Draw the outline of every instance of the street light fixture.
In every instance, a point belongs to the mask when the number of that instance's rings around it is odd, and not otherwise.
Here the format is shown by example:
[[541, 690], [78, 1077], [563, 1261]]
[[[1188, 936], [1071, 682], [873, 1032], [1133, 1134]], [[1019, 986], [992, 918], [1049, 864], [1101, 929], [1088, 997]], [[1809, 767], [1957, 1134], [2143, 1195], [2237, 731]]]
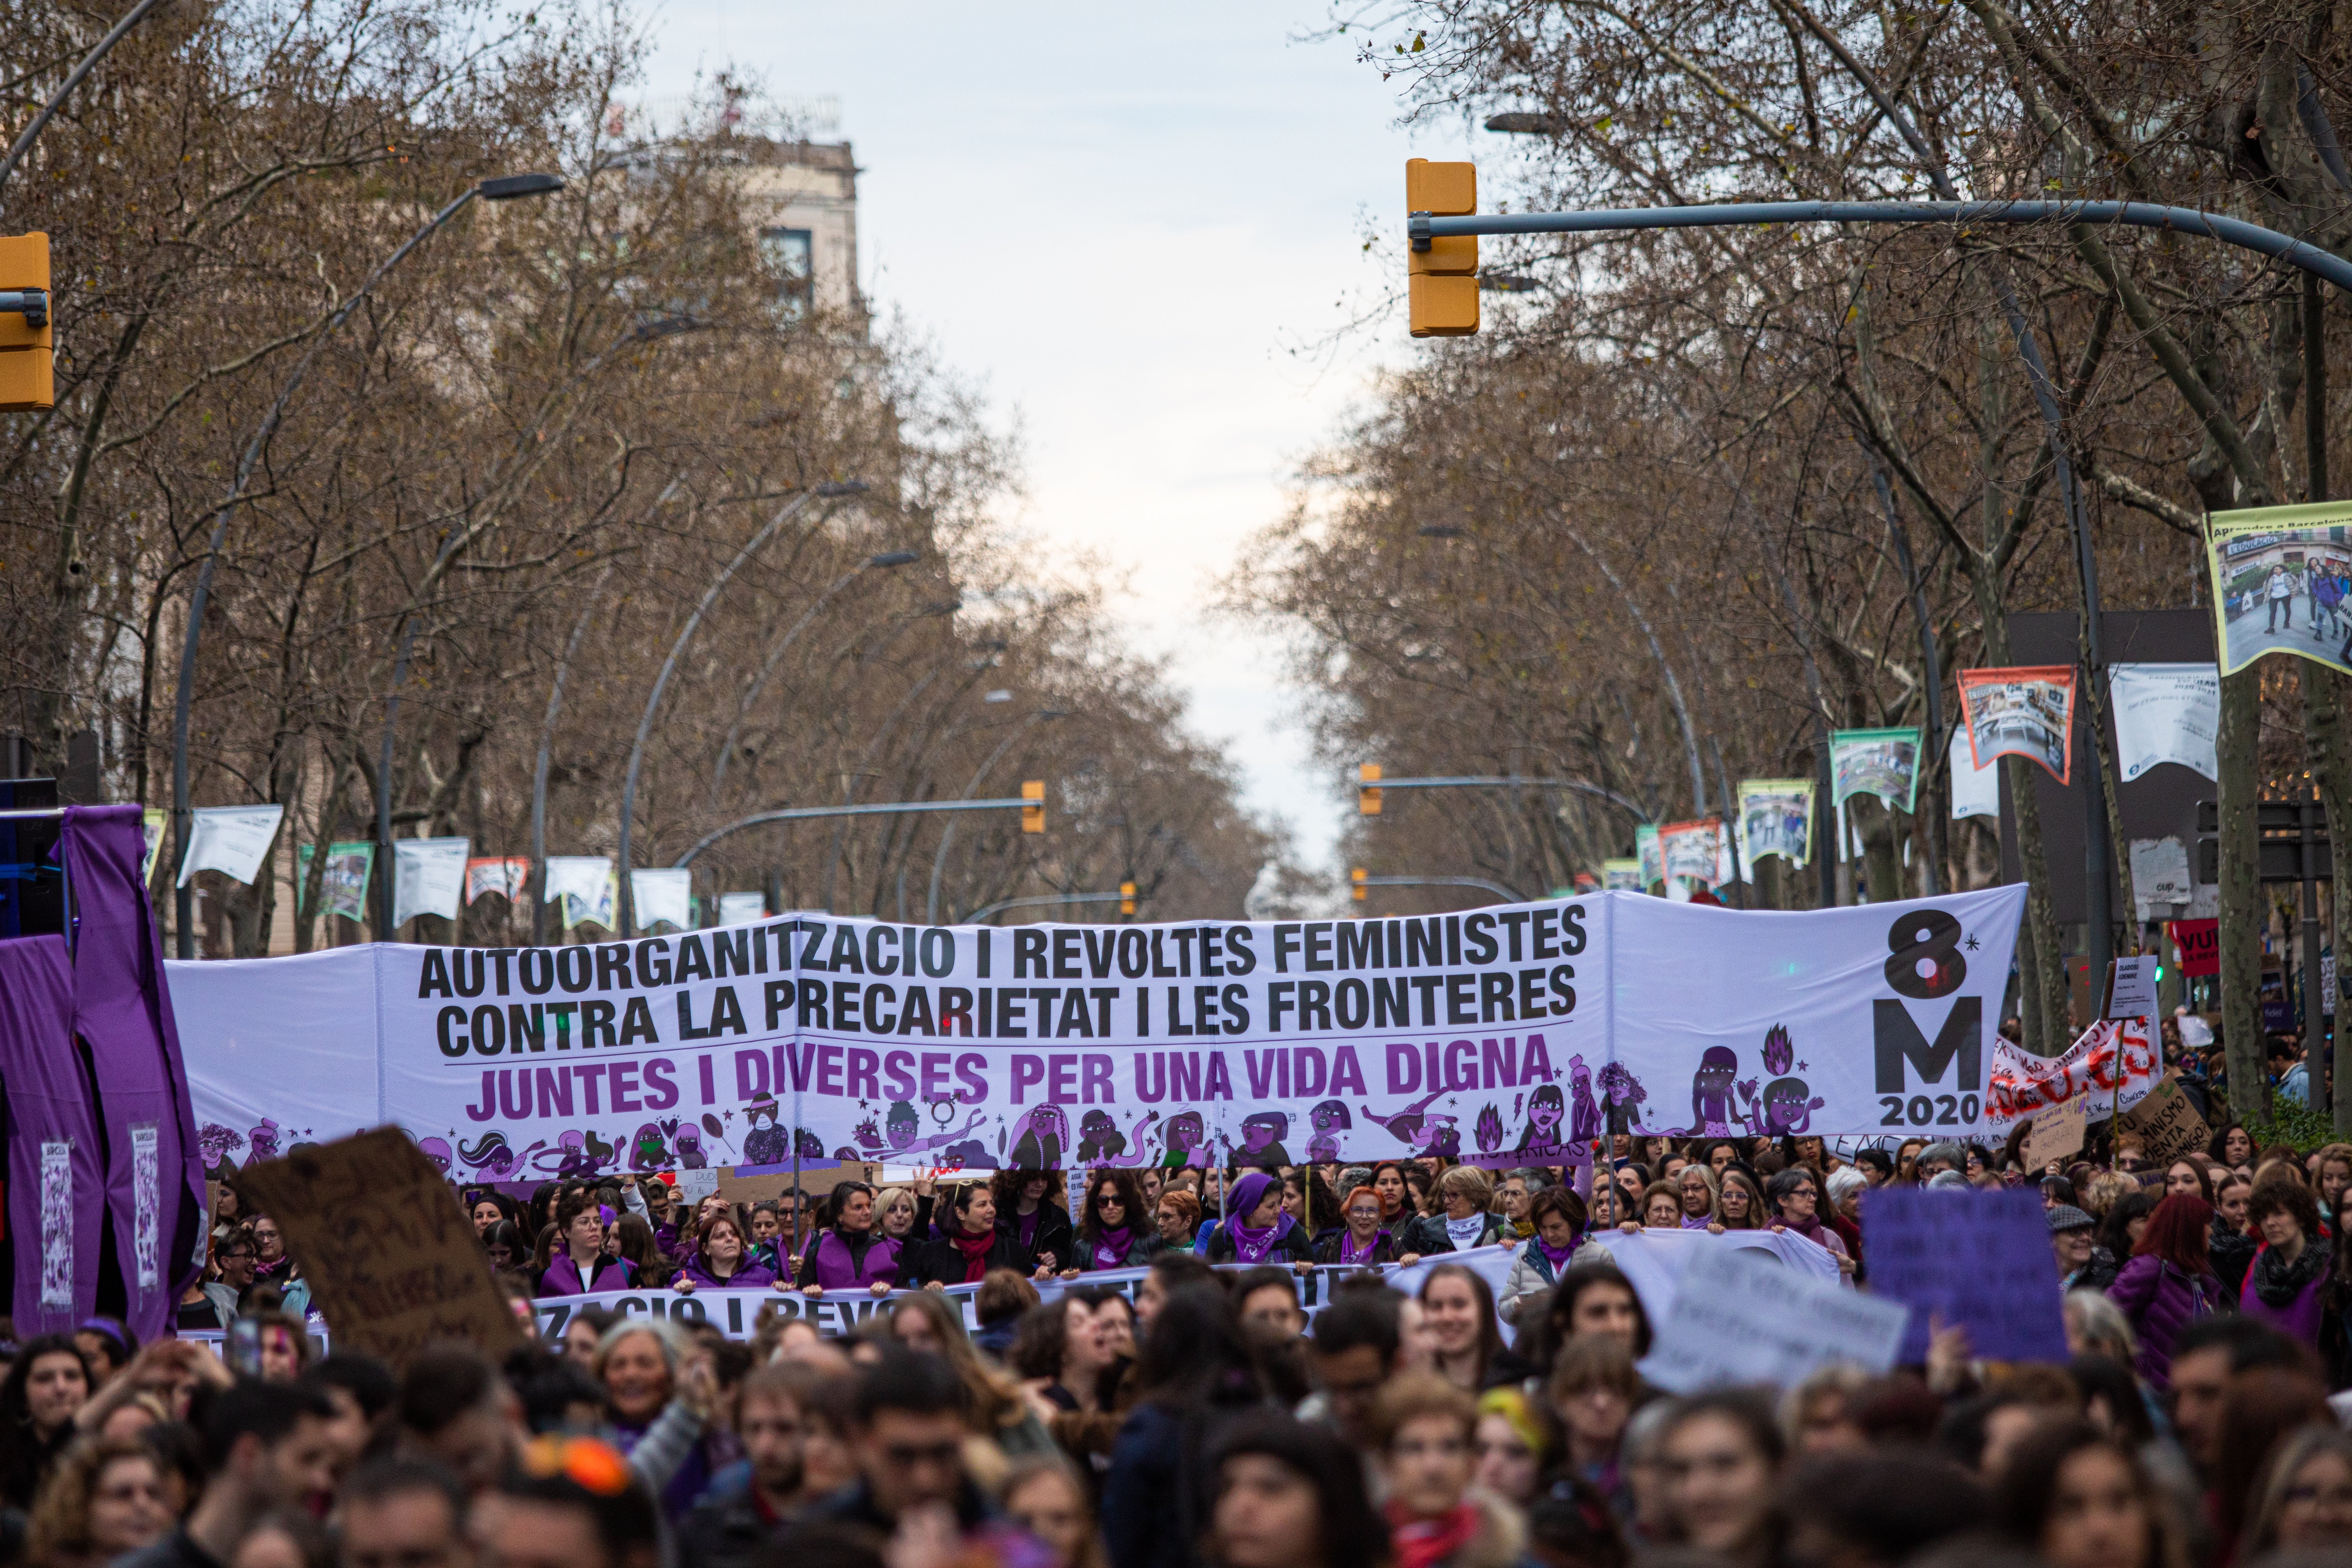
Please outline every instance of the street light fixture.
[[[478, 198], [498, 201], [552, 194], [564, 188], [563, 179], [554, 174], [530, 174], [483, 180], [449, 203], [382, 262], [327, 321], [283, 387], [241, 458], [231, 490], [219, 508], [189, 603], [175, 700], [173, 743], [174, 863], [184, 863], [192, 825], [189, 797], [188, 752], [193, 682], [206, 602], [231, 515], [245, 497], [253, 474], [322, 349], [381, 280], [441, 227]], [[175, 895], [176, 950], [183, 961], [194, 958], [193, 887], [182, 880]], [[377, 780], [379, 854], [390, 856], [388, 779]], [[391, 868], [388, 858], [379, 868], [381, 917], [387, 925], [392, 907], [389, 889]]]

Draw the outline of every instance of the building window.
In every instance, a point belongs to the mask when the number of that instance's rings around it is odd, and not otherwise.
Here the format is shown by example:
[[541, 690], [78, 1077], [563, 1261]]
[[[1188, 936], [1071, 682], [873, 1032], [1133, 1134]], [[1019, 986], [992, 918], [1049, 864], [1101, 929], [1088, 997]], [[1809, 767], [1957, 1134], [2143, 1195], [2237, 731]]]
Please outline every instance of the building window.
[[806, 315], [813, 299], [813, 230], [798, 228], [766, 228], [761, 233], [761, 248], [768, 266], [781, 277], [778, 309], [784, 321], [798, 321]]

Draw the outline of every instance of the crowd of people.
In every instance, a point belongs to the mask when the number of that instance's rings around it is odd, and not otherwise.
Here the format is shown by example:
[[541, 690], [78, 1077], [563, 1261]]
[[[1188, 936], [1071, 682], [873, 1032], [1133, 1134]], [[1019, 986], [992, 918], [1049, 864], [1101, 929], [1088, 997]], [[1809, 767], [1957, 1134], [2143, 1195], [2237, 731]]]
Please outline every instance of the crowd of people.
[[[1280, 1170], [1039, 1172], [685, 1205], [664, 1176], [459, 1193], [528, 1342], [498, 1356], [452, 1343], [392, 1368], [320, 1342], [301, 1270], [274, 1224], [221, 1198], [206, 1276], [179, 1310], [180, 1337], [141, 1345], [113, 1319], [8, 1346], [0, 1389], [0, 1543], [12, 1562], [143, 1568], [1888, 1568], [1917, 1561], [1946, 1568], [2226, 1568], [2352, 1552], [2352, 1440], [2339, 1417], [2352, 1385], [2352, 1265], [2340, 1220], [2352, 1144], [2300, 1154], [2224, 1124], [2210, 1149], [2162, 1163], [2100, 1129], [2086, 1159], [2027, 1172], [2019, 1147], [1918, 1142], [1842, 1154], [1821, 1139], [1617, 1139], [1596, 1168], [1486, 1170], [1431, 1160]], [[1959, 1189], [2040, 1185], [2070, 1361], [1986, 1363], [1940, 1323], [1923, 1363], [1880, 1373], [1833, 1364], [1790, 1389], [1726, 1388], [1674, 1397], [1643, 1381], [1652, 1319], [1606, 1238], [1618, 1232], [1777, 1228], [1824, 1250], [1846, 1283], [1868, 1289], [1870, 1194], [1890, 1184]], [[543, 1337], [531, 1301], [619, 1289], [763, 1292], [748, 1341], [683, 1314], [623, 1316], [573, 1302]], [[868, 1299], [851, 1333], [820, 1332], [806, 1301], [837, 1294]], [[1301, 1289], [1318, 1265], [1353, 1266]]]

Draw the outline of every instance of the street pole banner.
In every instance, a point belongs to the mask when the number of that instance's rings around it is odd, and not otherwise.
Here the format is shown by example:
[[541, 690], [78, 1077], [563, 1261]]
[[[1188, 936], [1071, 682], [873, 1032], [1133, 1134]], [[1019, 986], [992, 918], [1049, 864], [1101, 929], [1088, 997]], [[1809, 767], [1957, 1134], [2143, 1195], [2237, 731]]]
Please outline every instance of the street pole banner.
[[[328, 915], [340, 915], [358, 922], [366, 919], [366, 899], [374, 847], [373, 842], [336, 842], [328, 847], [326, 862], [321, 873], [320, 912]], [[308, 887], [310, 868], [315, 853], [314, 846], [303, 845], [298, 850], [297, 890], [299, 902], [302, 889]]]
[[469, 907], [479, 898], [490, 895], [501, 896], [512, 905], [520, 905], [528, 896], [531, 862], [528, 857], [470, 858], [466, 864], [465, 901]]
[[2025, 892], [2011, 886], [1925, 900], [1796, 913], [1742, 911], [1612, 892], [1417, 919], [932, 928], [809, 916], [609, 943], [510, 950], [376, 944], [276, 959], [179, 964], [171, 982], [200, 1121], [257, 1146], [396, 1123], [462, 1180], [492, 1181], [790, 1161], [793, 1131], [834, 1159], [1062, 1170], [1073, 1163], [1175, 1166], [1440, 1155], [1492, 1166], [1570, 1163], [1600, 1132], [1883, 1135], [1883, 1128], [1975, 1130], [1984, 1120], [1987, 1018], [1996, 1019]]
[[1727, 879], [1722, 873], [1721, 823], [1717, 819], [1706, 818], [1665, 825], [1659, 829], [1664, 875], [1668, 879], [1680, 877], [1709, 887]]
[[2001, 755], [2018, 755], [2041, 764], [2063, 785], [2070, 782], [2072, 722], [2075, 691], [2075, 669], [2066, 666], [1972, 669], [1960, 671], [1958, 683], [1974, 762], [1983, 767]]
[[[666, 1318], [680, 1326], [711, 1324], [733, 1341], [753, 1336], [761, 1311], [771, 1307], [782, 1317], [805, 1319], [827, 1337], [850, 1334], [873, 1316], [913, 1291], [830, 1290], [814, 1298], [797, 1290], [698, 1289], [687, 1294], [659, 1288], [540, 1298], [532, 1302], [542, 1339], [552, 1343], [572, 1314], [593, 1306], [625, 1317]], [[1500, 1298], [1519, 1247], [1499, 1245], [1434, 1256], [1409, 1266], [1314, 1266], [1308, 1273], [1287, 1271], [1301, 1310], [1310, 1321], [1331, 1301], [1341, 1280], [1368, 1271], [1402, 1294], [1416, 1295], [1430, 1271], [1445, 1263], [1466, 1268], [1483, 1279], [1494, 1297]], [[1071, 1279], [1033, 1280], [1042, 1303], [1051, 1303], [1069, 1289], [1114, 1289], [1132, 1301], [1150, 1271], [1148, 1268], [1089, 1271]], [[945, 1285], [941, 1291], [960, 1306], [968, 1331], [981, 1328], [973, 1305], [978, 1285]], [[1241, 1272], [1256, 1265], [1218, 1264], [1219, 1271]], [[1496, 1325], [1507, 1343], [1515, 1331], [1497, 1318]]]
[[718, 924], [731, 925], [762, 920], [767, 916], [764, 893], [757, 891], [738, 891], [719, 893], [718, 900]]
[[417, 915], [431, 915], [453, 921], [458, 916], [470, 842], [463, 837], [394, 840], [394, 925], [395, 930]]
[[1641, 891], [1641, 862], [1637, 859], [1611, 859], [1602, 861], [1604, 888], [1611, 890]]
[[188, 847], [178, 874], [178, 885], [185, 886], [196, 872], [207, 869], [219, 870], [240, 883], [251, 885], [259, 875], [282, 821], [285, 807], [278, 805], [192, 809]]
[[614, 890], [614, 863], [610, 857], [550, 857], [545, 859], [544, 900], [560, 902], [565, 929], [590, 920], [611, 928]]
[[1999, 819], [1999, 773], [1990, 761], [1979, 768], [1965, 726], [1952, 731], [1948, 752], [1948, 772], [1950, 782], [1951, 813], [1954, 821], [1976, 816]]
[[1637, 826], [1635, 833], [1636, 858], [1641, 881], [1641, 890], [1645, 891], [1664, 881], [1665, 875], [1659, 827], [1653, 823]]
[[1916, 728], [1835, 731], [1832, 736], [1833, 804], [1842, 806], [1850, 797], [1861, 794], [1877, 795], [1890, 807], [1911, 813], [1915, 801], [1921, 733]]
[[142, 828], [144, 849], [142, 869], [142, 883], [152, 882], [155, 862], [168, 829], [169, 813], [162, 808], [147, 808], [142, 813]]
[[691, 869], [672, 868], [631, 871], [631, 881], [635, 923], [640, 931], [650, 931], [664, 922], [682, 931], [692, 928]]
[[1744, 863], [1751, 867], [1764, 858], [1778, 855], [1798, 868], [1808, 864], [1812, 840], [1816, 787], [1811, 779], [1754, 779], [1742, 781], [1738, 786], [1738, 818], [1741, 853]]
[[2212, 664], [2147, 664], [2109, 665], [2111, 702], [2122, 776], [2126, 781], [2138, 778], [2158, 763], [2174, 763], [2218, 781], [2217, 741], [2220, 711], [2219, 668]]
[[2209, 517], [2208, 549], [2220, 656], [2217, 676], [2234, 673], [2267, 653], [2291, 654], [2352, 672], [2352, 628], [2345, 621], [2344, 600], [2352, 588], [2352, 500], [2212, 512]]

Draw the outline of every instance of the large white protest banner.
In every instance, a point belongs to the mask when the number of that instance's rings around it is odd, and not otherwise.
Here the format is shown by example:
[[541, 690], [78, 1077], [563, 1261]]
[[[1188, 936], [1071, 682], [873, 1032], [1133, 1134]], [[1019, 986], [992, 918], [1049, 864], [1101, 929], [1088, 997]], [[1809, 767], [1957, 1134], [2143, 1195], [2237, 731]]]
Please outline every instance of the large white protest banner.
[[2119, 763], [2124, 780], [2137, 779], [2159, 763], [2175, 763], [2218, 781], [2217, 740], [2220, 710], [2219, 671], [2215, 664], [2110, 664], [2110, 690]]
[[469, 842], [465, 837], [394, 840], [394, 926], [397, 928], [417, 915], [431, 915], [453, 921], [457, 916], [464, 892]]
[[1754, 1248], [1716, 1247], [1694, 1255], [1684, 1270], [1670, 1310], [1657, 1327], [1652, 1351], [1639, 1364], [1645, 1380], [1672, 1393], [1687, 1394], [1717, 1386], [1759, 1384], [1790, 1387], [1823, 1365], [1849, 1364], [1880, 1373], [1893, 1367], [1910, 1313], [1906, 1307], [1839, 1288], [1784, 1266], [1772, 1254]]
[[178, 885], [184, 887], [196, 872], [206, 869], [219, 870], [240, 883], [252, 884], [258, 876], [285, 815], [283, 805], [241, 806], [192, 809], [187, 848], [178, 874]]
[[2004, 1137], [2020, 1117], [2031, 1118], [2042, 1110], [2080, 1102], [2088, 1119], [2102, 1120], [2138, 1106], [2161, 1079], [2161, 1068], [2150, 1041], [2147, 1018], [2105, 1019], [2084, 1032], [2066, 1052], [2056, 1058], [2037, 1057], [2004, 1038], [1996, 1038], [1993, 1049], [1985, 1131]]
[[[989, 1168], [1317, 1161], [1433, 1154], [1493, 1165], [1565, 1163], [1603, 1132], [1883, 1135], [1881, 1129], [1978, 1129], [1983, 1119], [1989, 1043], [2024, 895], [2013, 886], [1914, 902], [1799, 913], [1748, 912], [1612, 892], [1411, 920], [930, 928], [805, 915], [619, 942], [509, 950], [375, 944], [280, 959], [180, 964], [170, 982], [199, 1120], [239, 1133], [268, 1121], [319, 1138], [393, 1121], [478, 1181], [791, 1161], [796, 1140], [803, 1155]], [[233, 1066], [263, 1039], [276, 1044], [266, 1073]]]

